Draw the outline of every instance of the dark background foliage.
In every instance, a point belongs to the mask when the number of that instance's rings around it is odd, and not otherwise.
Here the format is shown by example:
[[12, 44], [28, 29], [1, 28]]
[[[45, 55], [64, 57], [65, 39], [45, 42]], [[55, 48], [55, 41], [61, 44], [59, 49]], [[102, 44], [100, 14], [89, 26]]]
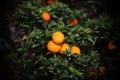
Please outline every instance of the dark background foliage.
[[[11, 52], [12, 51], [14, 50], [14, 42], [13, 40], [15, 35], [12, 35], [15, 33], [14, 29], [14, 25], [12, 24], [12, 20], [9, 20], [8, 17], [9, 16], [14, 13], [14, 9], [16, 5], [20, 0], [0, 0], [0, 80], [12, 80], [12, 76], [14, 75], [13, 68], [14, 63], [13, 65], [12, 60], [13, 59], [8, 59], [6, 58]], [[118, 47], [116, 51], [118, 53], [116, 54], [115, 54], [111, 52], [109, 52], [110, 54], [106, 56], [109, 56], [114, 59], [115, 59], [112, 65], [114, 65], [115, 68], [114, 69], [112, 72], [107, 74], [108, 78], [108, 80], [118, 80], [119, 76], [117, 76], [120, 72], [120, 63], [119, 65], [120, 59], [120, 42], [119, 38], [120, 40], [120, 34], [119, 36], [120, 32], [119, 33], [120, 29], [120, 14], [119, 9], [120, 5], [118, 1], [114, 0], [115, 1], [111, 0], [99, 0], [101, 1], [97, 1], [103, 5], [99, 6], [98, 7], [98, 13], [95, 14], [101, 14], [99, 13], [105, 12], [110, 16], [113, 21], [113, 26], [110, 31], [112, 33], [111, 37], [117, 37], [117, 40], [114, 42], [116, 43]], [[68, 1], [70, 0], [60, 0], [63, 2], [67, 4], [71, 5], [71, 7], [74, 7], [79, 8], [79, 6], [83, 6], [78, 4], [79, 3], [85, 3], [85, 1], [90, 1], [88, 0], [74, 0], [74, 3], [70, 2]], [[94, 0], [92, 1], [96, 1], [98, 0]]]
[[12, 78], [11, 78], [13, 73], [12, 72], [11, 68], [10, 67], [12, 61], [5, 58], [10, 54], [10, 53], [12, 50], [14, 45], [11, 35], [12, 33], [10, 29], [10, 23], [11, 23], [8, 19], [7, 21], [6, 15], [10, 14], [11, 12], [11, 15], [14, 11], [15, 4], [14, 6], [14, 4], [15, 0], [0, 0], [0, 28], [1, 26], [0, 33], [0, 79], [3, 80], [10, 80], [8, 79], [12, 80]]

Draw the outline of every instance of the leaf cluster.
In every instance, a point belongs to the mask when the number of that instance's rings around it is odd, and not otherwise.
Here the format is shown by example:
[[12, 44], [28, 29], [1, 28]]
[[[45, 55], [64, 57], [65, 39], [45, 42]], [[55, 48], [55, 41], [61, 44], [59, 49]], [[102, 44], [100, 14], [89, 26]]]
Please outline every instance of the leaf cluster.
[[[88, 79], [89, 72], [93, 71], [95, 72], [99, 72], [98, 67], [101, 65], [100, 58], [99, 54], [95, 46], [96, 45], [98, 44], [96, 40], [103, 39], [108, 39], [109, 37], [109, 33], [108, 31], [111, 26], [111, 23], [108, 16], [106, 15], [101, 15], [95, 18], [88, 17], [88, 13], [87, 13], [83, 11], [75, 9], [71, 9], [68, 5], [62, 3], [58, 3], [51, 5], [46, 5], [48, 6], [39, 5], [42, 3], [38, 1], [40, 0], [36, 0], [32, 1], [24, 1], [16, 7], [16, 13], [14, 16], [16, 22], [15, 24], [18, 35], [16, 39], [21, 38], [26, 35], [28, 36], [28, 39], [21, 40], [20, 42], [16, 43], [16, 49], [15, 53], [18, 55], [15, 57], [21, 61], [18, 68], [19, 68], [19, 76], [21, 80], [36, 80], [40, 79], [47, 80], [64, 80], [62, 79], [68, 80], [66, 79], [75, 80], [84, 80]], [[73, 55], [68, 51], [63, 54], [65, 55], [55, 54], [54, 54], [48, 51], [46, 46], [47, 46], [48, 41], [51, 40], [51, 35], [56, 31], [62, 31], [65, 36], [65, 42], [70, 44], [72, 47], [72, 45], [76, 45], [80, 47], [81, 51], [81, 55]], [[43, 11], [49, 12], [51, 16], [51, 18], [50, 22], [44, 22], [41, 15]], [[78, 24], [72, 27], [69, 23], [70, 19], [71, 21], [73, 19], [78, 19]]]

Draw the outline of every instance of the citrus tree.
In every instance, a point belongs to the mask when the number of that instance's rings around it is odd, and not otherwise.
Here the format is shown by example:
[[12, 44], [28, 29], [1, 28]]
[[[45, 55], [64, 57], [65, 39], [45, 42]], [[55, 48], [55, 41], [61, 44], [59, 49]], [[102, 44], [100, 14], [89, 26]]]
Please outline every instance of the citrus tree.
[[[47, 2], [43, 0], [39, 0], [29, 1], [25, 0], [27, 1], [21, 1], [16, 8], [16, 12], [13, 16], [15, 20], [16, 33], [17, 37], [15, 41], [16, 45], [15, 56], [14, 55], [15, 62], [18, 66], [15, 67], [17, 71], [16, 70], [16, 75], [15, 77], [20, 80], [36, 80], [40, 79], [45, 80], [77, 80], [94, 80], [96, 79], [101, 80], [105, 79], [105, 73], [107, 72], [106, 67], [109, 69], [109, 65], [106, 66], [107, 62], [105, 62], [101, 60], [101, 56], [100, 50], [102, 50], [101, 52], [105, 52], [104, 46], [100, 49], [98, 47], [100, 43], [100, 40], [108, 40], [110, 36], [109, 37], [110, 33], [107, 31], [109, 30], [111, 26], [111, 22], [108, 16], [104, 14], [99, 15], [96, 17], [92, 17], [85, 11], [81, 9], [74, 9], [63, 3], [59, 1], [59, 2], [55, 0], [52, 2]], [[111, 46], [114, 47], [115, 50], [115, 46]]]

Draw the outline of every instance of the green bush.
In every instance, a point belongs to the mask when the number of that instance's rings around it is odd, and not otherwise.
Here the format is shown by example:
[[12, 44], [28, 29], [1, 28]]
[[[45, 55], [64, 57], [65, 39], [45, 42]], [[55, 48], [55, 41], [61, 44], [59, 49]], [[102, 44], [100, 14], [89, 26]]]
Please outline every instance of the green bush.
[[[42, 1], [36, 0], [33, 1], [24, 1], [19, 4], [16, 8], [16, 14], [14, 15], [14, 19], [16, 20], [15, 24], [17, 32], [16, 47], [16, 51], [13, 53], [17, 55], [14, 57], [18, 66], [16, 67], [18, 71], [17, 76], [20, 80], [40, 80], [38, 79], [47, 80], [77, 80], [101, 79], [99, 78], [104, 79], [105, 77], [104, 78], [105, 70], [103, 74], [99, 69], [100, 66], [106, 64], [102, 62], [101, 61], [101, 57], [96, 45], [100, 44], [96, 41], [103, 39], [103, 40], [107, 40], [110, 36], [109, 37], [110, 33], [107, 31], [109, 30], [111, 26], [111, 22], [108, 16], [104, 14], [102, 14], [98, 16], [93, 18], [88, 15], [88, 13], [81, 10], [76, 9], [72, 9], [66, 4], [59, 2], [55, 4], [51, 5], [47, 5], [43, 6], [41, 3]], [[70, 44], [71, 46], [74, 45], [78, 46], [81, 50], [81, 54], [79, 55], [72, 55], [70, 51], [66, 52], [62, 55], [58, 53], [54, 54], [54, 53], [48, 51], [47, 46], [48, 40], [50, 42], [52, 34], [56, 31], [61, 31], [65, 36], [65, 42]], [[42, 17], [41, 15], [43, 11], [49, 12], [51, 16], [51, 20], [48, 22], [43, 21]], [[78, 19], [78, 24], [72, 27], [69, 23], [70, 19], [71, 21], [73, 19]], [[95, 72], [95, 74], [91, 76], [90, 76], [89, 72]]]

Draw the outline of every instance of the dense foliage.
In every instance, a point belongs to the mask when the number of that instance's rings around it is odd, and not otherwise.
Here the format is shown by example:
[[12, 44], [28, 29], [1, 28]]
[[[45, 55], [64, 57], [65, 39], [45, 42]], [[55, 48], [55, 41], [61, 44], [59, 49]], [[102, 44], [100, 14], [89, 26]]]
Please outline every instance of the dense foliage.
[[[14, 56], [15, 62], [18, 66], [15, 67], [17, 71], [16, 70], [16, 75], [15, 77], [20, 80], [36, 80], [40, 79], [45, 80], [64, 80], [62, 79], [78, 80], [101, 79], [101, 80], [105, 79], [105, 75], [108, 70], [109, 72], [110, 66], [111, 65], [107, 62], [109, 58], [107, 58], [101, 57], [101, 54], [106, 52], [106, 50], [107, 44], [101, 43], [101, 39], [103, 41], [107, 41], [110, 39], [110, 35], [109, 30], [111, 27], [112, 23], [110, 19], [106, 14], [102, 14], [95, 16], [93, 11], [93, 15], [89, 13], [81, 7], [83, 9], [78, 9], [72, 8], [68, 5], [61, 2], [55, 2], [52, 4], [43, 4], [44, 0], [40, 0], [28, 1], [27, 0], [22, 2], [22, 1], [18, 4], [16, 8], [16, 12], [13, 16], [15, 20], [15, 26], [17, 31], [16, 35], [17, 35], [16, 41], [15, 39], [16, 45], [16, 51], [12, 54], [17, 54], [15, 55]], [[71, 51], [67, 51], [63, 53], [65, 54], [54, 53], [50, 52], [47, 48], [47, 45], [50, 40], [52, 35], [55, 31], [59, 31], [63, 33], [65, 36], [65, 43], [71, 44], [69, 45], [71, 46], [76, 45], [77, 47], [78, 45], [81, 50], [81, 54], [79, 55], [75, 54], [71, 54]], [[43, 20], [43, 16], [41, 16], [43, 12], [48, 12], [50, 15], [51, 19], [47, 22]], [[77, 21], [79, 22], [75, 25], [70, 25], [69, 22], [75, 19], [79, 20]], [[105, 68], [100, 68], [100, 66], [102, 66]], [[102, 46], [103, 47], [99, 47], [97, 46]]]

